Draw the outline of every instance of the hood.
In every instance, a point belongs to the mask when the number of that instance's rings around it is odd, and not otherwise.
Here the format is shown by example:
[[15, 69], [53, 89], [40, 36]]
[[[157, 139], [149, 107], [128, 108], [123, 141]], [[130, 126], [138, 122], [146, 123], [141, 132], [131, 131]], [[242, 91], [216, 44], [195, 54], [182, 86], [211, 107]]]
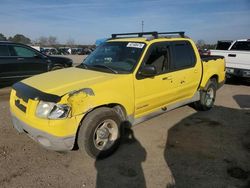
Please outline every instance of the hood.
[[51, 62], [52, 63], [56, 64], [54, 63], [61, 63], [59, 64], [64, 63], [72, 63], [72, 59], [66, 57], [54, 56], [47, 56], [48, 58]]
[[71, 59], [66, 57], [54, 56], [47, 56], [50, 60], [55, 61], [59, 60], [62, 61], [70, 61]]
[[73, 68], [60, 69], [60, 70], [50, 72], [34, 76], [29, 78], [22, 81], [23, 83], [43, 92], [60, 96], [72, 91], [81, 89], [86, 88], [90, 88], [94, 85], [111, 79], [114, 78], [114, 74], [112, 74], [101, 72], [89, 70], [78, 68], [73, 67]]

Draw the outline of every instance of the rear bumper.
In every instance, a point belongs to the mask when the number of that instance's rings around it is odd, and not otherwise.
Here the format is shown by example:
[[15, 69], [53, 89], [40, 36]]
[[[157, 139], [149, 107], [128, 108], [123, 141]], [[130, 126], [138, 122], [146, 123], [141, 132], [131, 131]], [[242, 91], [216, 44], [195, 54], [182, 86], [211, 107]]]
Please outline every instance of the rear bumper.
[[226, 71], [227, 77], [235, 76], [239, 77], [243, 77], [250, 78], [250, 69], [240, 69], [228, 67], [227, 66]]
[[19, 119], [12, 113], [12, 121], [15, 129], [20, 133], [24, 133], [43, 146], [48, 149], [59, 151], [63, 151], [72, 150], [74, 146], [75, 138], [75, 136], [65, 137], [57, 137], [55, 136], [42, 131], [34, 128], [26, 123], [25, 123]]

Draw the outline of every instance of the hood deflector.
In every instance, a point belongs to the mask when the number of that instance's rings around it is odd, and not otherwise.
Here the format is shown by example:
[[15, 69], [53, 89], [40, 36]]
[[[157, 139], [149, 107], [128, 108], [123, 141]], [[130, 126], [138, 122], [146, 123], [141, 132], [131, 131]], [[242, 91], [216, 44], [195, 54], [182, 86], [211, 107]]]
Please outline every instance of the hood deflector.
[[15, 83], [12, 87], [16, 92], [17, 97], [22, 99], [26, 102], [28, 102], [29, 99], [38, 100], [40, 100], [48, 102], [54, 102], [56, 103], [60, 101], [61, 99], [61, 97], [56, 95], [45, 93], [37, 89], [25, 84], [21, 82], [17, 82], [19, 83]]

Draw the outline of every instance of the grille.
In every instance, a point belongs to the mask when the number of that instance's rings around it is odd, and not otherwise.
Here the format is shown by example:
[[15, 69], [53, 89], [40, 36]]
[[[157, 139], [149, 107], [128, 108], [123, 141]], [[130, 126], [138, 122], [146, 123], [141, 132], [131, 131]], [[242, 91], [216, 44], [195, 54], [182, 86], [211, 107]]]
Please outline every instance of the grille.
[[[27, 107], [27, 105], [29, 98], [23, 95], [19, 92], [16, 90], [15, 105], [15, 106], [23, 112], [26, 113]], [[25, 103], [27, 104], [23, 104], [22, 105], [21, 100]]]
[[19, 99], [16, 99], [15, 102], [16, 107], [17, 107], [22, 111], [25, 113], [26, 113], [26, 106], [25, 106], [21, 104]]

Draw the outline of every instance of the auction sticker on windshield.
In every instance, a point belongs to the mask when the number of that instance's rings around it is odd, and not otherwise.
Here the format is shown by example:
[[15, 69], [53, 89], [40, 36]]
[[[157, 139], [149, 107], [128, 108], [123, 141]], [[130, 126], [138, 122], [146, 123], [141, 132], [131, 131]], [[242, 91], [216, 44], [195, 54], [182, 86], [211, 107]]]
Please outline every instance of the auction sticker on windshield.
[[127, 47], [138, 48], [143, 48], [144, 46], [144, 44], [142, 43], [131, 43], [131, 42], [127, 44]]

